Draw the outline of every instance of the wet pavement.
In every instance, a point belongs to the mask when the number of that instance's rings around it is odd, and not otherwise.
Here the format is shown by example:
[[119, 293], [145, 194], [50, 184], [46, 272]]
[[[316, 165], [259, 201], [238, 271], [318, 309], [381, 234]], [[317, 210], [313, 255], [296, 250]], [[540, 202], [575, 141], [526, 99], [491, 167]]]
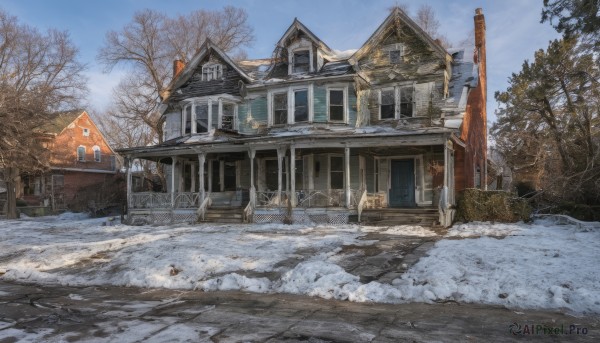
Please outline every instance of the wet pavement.
[[362, 342], [438, 342], [459, 341], [463, 342], [518, 341], [598, 341], [600, 337], [600, 317], [576, 317], [552, 311], [514, 310], [495, 306], [460, 304], [453, 302], [433, 304], [412, 303], [399, 305], [347, 302], [284, 294], [261, 294], [238, 292], [211, 292], [113, 287], [75, 287], [27, 285], [0, 282], [0, 342], [68, 342], [85, 341], [108, 342]]

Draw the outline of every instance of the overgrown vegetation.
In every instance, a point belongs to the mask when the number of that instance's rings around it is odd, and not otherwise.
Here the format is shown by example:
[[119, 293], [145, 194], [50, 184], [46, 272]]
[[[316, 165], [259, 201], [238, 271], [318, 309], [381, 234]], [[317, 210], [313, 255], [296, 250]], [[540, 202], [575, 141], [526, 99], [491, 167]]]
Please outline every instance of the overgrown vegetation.
[[566, 208], [577, 208], [566, 204], [581, 204], [594, 207], [600, 204], [600, 82], [599, 55], [595, 50], [599, 37], [596, 31], [590, 33], [590, 27], [600, 28], [597, 9], [594, 13], [581, 12], [582, 8], [598, 8], [598, 0], [545, 1], [544, 20], [558, 19], [557, 29], [565, 34], [563, 39], [552, 41], [547, 48], [538, 50], [533, 61], [525, 61], [520, 72], [511, 74], [507, 91], [495, 93], [495, 97], [501, 107], [496, 112], [498, 120], [489, 130], [495, 141], [496, 146], [514, 173], [516, 181], [536, 190], [531, 196], [539, 211], [550, 212], [566, 212], [582, 219], [590, 216], [579, 216], [579, 211], [567, 212]]
[[467, 189], [458, 196], [457, 207], [457, 211], [455, 219], [462, 222], [479, 221], [512, 222], [524, 221], [525, 222], [529, 221], [532, 211], [531, 207], [525, 199], [519, 198], [510, 193], [502, 191], [485, 191], [478, 189]]

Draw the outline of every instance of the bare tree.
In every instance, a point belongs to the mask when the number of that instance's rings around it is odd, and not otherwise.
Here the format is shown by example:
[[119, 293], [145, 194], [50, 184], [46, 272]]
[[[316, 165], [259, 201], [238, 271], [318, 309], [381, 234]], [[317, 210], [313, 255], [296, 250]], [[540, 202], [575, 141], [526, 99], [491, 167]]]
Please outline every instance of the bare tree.
[[247, 15], [244, 10], [228, 6], [220, 11], [209, 11], [201, 10], [171, 18], [155, 11], [146, 9], [135, 14], [132, 21], [119, 31], [111, 31], [106, 34], [106, 40], [98, 55], [98, 59], [109, 71], [117, 65], [121, 65], [129, 69], [129, 73], [114, 91], [115, 106], [111, 112], [116, 118], [148, 127], [150, 130], [143, 130], [151, 136], [145, 141], [161, 142], [163, 138], [162, 124], [158, 110], [160, 96], [172, 79], [172, 64], [174, 60], [181, 60], [185, 63], [190, 61], [206, 38], [210, 39], [226, 52], [243, 53], [243, 47], [249, 45], [253, 39], [253, 31], [247, 22]]
[[3, 171], [8, 193], [7, 218], [16, 218], [16, 182], [21, 172], [34, 172], [48, 167], [48, 154], [40, 143], [43, 139], [38, 130], [46, 123], [49, 114], [58, 110], [76, 107], [86, 92], [86, 81], [82, 74], [85, 66], [77, 61], [78, 50], [72, 43], [67, 32], [51, 30], [44, 34], [29, 26], [19, 24], [16, 18], [0, 10], [0, 123], [0, 167]]
[[430, 5], [424, 4], [420, 6], [414, 19], [417, 24], [430, 36], [435, 39], [439, 41], [442, 46], [447, 47], [451, 45], [447, 37], [439, 33], [440, 23], [436, 16], [435, 11]]

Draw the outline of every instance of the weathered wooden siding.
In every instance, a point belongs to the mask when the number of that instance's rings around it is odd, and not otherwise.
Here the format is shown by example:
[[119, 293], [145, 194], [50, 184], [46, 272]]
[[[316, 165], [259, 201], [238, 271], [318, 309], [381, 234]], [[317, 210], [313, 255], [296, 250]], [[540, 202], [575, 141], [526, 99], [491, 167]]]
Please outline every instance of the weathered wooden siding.
[[[171, 95], [170, 102], [172, 103], [176, 103], [182, 100], [193, 97], [206, 96], [226, 93], [236, 96], [240, 96], [239, 89], [239, 83], [242, 79], [238, 72], [226, 63], [218, 56], [212, 53], [201, 62], [191, 78], [182, 86], [179, 89], [181, 93], [175, 92]], [[218, 63], [222, 65], [223, 71], [223, 76], [221, 80], [202, 81], [202, 65], [207, 63]]]
[[326, 96], [326, 87], [322, 86], [315, 86], [313, 91], [314, 113], [314, 122], [327, 122], [328, 120]]
[[349, 126], [354, 127], [356, 126], [357, 116], [357, 97], [355, 88], [353, 86], [348, 88], [348, 122]]

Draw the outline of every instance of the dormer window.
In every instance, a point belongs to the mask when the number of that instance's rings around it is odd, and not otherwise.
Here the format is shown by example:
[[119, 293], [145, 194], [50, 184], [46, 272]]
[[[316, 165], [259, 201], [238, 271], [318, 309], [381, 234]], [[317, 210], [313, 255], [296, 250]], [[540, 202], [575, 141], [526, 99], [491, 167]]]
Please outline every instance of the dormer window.
[[202, 81], [208, 81], [217, 80], [222, 78], [222, 66], [219, 64], [206, 64], [202, 66]]
[[310, 70], [310, 51], [308, 50], [298, 50], [300, 51], [295, 51], [293, 54], [293, 73], [308, 73]]

